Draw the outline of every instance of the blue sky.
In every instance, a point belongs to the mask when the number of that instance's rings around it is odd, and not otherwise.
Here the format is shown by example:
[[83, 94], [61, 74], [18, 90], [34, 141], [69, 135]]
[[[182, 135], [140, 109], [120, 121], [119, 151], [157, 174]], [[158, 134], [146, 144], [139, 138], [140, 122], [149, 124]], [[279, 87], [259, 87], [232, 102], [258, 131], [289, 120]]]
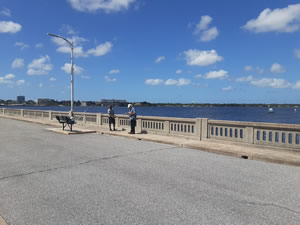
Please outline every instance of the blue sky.
[[200, 103], [300, 103], [300, 1], [284, 0], [254, 0], [250, 1], [232, 0], [171, 0], [16, 0], [0, 0], [0, 99], [16, 99], [16, 95], [25, 95], [26, 99], [49, 98], [60, 100], [70, 100], [70, 50], [63, 40], [50, 37], [45, 33], [54, 33], [74, 41], [75, 85], [75, 100], [125, 99], [129, 101]]

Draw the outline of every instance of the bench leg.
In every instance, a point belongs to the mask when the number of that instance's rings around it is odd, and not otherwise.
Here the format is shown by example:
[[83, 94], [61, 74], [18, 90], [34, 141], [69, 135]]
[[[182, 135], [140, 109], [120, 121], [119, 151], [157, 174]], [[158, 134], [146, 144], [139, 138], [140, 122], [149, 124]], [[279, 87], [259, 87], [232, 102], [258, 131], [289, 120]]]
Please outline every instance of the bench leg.
[[67, 124], [71, 132], [72, 132], [72, 124]]

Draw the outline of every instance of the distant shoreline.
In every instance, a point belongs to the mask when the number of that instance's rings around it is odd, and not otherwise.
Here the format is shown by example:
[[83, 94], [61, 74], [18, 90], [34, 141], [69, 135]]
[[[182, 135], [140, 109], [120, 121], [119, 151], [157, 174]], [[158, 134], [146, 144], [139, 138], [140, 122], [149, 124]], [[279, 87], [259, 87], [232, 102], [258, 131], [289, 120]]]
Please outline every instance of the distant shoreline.
[[[203, 103], [189, 103], [185, 104], [181, 103], [163, 103], [133, 102], [129, 102], [135, 105], [133, 106], [140, 107], [258, 107], [279, 108], [300, 108], [300, 104], [239, 104], [235, 103], [225, 104], [221, 104], [215, 103], [217, 104]], [[48, 104], [47, 105], [29, 104], [11, 104], [9, 105], [1, 104], [0, 107], [53, 107], [67, 107], [71, 106], [67, 104], [66, 105]], [[74, 105], [77, 107], [106, 107], [110, 104], [106, 105], [86, 105], [88, 106]], [[126, 107], [128, 103], [120, 105], [118, 104], [112, 104], [113, 106], [118, 107]]]

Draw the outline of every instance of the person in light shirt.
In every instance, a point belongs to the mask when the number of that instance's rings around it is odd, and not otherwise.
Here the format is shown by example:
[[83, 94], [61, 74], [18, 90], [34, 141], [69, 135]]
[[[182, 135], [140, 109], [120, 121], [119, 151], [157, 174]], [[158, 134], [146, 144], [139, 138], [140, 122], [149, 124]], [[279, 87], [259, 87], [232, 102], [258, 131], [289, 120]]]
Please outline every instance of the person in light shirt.
[[109, 120], [109, 127], [110, 131], [112, 131], [111, 126], [111, 124], [113, 124], [113, 128], [114, 132], [116, 130], [115, 127], [115, 116], [114, 111], [112, 107], [113, 106], [109, 106], [108, 110]]
[[129, 116], [131, 128], [131, 132], [130, 130], [129, 134], [135, 134], [136, 118], [136, 112], [133, 106], [131, 105], [133, 104], [128, 104], [128, 106], [129, 112], [127, 113]]

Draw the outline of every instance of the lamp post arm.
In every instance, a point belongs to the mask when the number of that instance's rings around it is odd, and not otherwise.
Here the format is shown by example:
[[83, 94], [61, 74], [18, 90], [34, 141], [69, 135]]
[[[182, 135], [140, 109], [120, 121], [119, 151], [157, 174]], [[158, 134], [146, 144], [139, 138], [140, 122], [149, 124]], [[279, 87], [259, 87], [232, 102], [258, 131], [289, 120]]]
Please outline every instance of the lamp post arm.
[[64, 40], [72, 47], [73, 47], [73, 42], [71, 42], [67, 39], [58, 35], [50, 33], [47, 33], [47, 35], [54, 37], [63, 39]]

